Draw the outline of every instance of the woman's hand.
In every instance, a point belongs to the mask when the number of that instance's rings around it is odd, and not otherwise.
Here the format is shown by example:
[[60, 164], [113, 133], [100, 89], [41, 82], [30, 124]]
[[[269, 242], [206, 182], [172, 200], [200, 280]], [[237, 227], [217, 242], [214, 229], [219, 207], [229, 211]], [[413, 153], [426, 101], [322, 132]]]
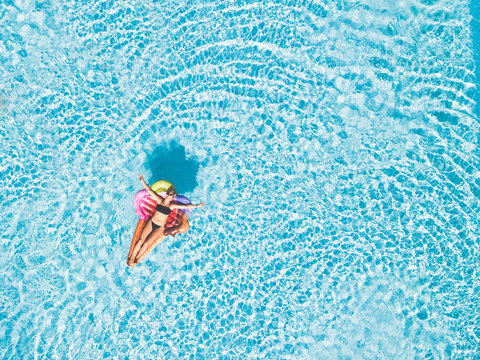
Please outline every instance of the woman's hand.
[[138, 174], [138, 176], [139, 180], [143, 182], [143, 176], [140, 174]]
[[196, 206], [201, 207], [205, 206], [205, 203], [203, 202], [201, 203]]

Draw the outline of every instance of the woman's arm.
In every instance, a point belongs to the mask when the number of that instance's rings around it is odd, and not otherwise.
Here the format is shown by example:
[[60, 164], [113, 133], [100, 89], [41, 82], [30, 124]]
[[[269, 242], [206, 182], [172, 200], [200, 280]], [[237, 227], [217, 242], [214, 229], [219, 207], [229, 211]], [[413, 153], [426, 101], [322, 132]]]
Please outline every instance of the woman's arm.
[[205, 206], [205, 203], [203, 202], [199, 204], [190, 204], [186, 205], [180, 204], [171, 203], [170, 206], [171, 209], [191, 209], [199, 207]]
[[152, 198], [156, 200], [157, 203], [161, 203], [163, 200], [163, 198], [161, 197], [151, 189], [149, 185], [144, 181], [143, 176], [139, 174], [138, 176], [142, 184]]

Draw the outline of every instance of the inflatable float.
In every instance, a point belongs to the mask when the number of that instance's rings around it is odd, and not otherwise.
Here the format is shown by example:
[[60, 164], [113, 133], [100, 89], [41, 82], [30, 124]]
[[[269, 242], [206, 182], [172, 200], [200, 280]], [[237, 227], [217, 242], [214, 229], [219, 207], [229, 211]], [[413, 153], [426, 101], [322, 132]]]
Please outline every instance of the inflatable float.
[[[146, 190], [144, 189], [137, 192], [133, 200], [133, 205], [136, 213], [139, 217], [134, 233], [128, 256], [129, 259], [132, 252], [148, 220], [151, 218], [155, 211], [157, 204], [156, 200], [152, 199]], [[185, 233], [189, 228], [188, 218], [191, 214], [191, 210], [185, 209], [173, 209], [169, 215], [166, 222], [165, 234], [168, 235], [174, 236], [179, 233]], [[169, 190], [173, 190], [176, 192], [175, 187], [169, 181], [161, 180], [154, 183], [151, 187], [151, 189], [161, 196]], [[172, 202], [174, 203], [186, 205], [191, 203], [188, 198], [180, 195], [176, 195]]]

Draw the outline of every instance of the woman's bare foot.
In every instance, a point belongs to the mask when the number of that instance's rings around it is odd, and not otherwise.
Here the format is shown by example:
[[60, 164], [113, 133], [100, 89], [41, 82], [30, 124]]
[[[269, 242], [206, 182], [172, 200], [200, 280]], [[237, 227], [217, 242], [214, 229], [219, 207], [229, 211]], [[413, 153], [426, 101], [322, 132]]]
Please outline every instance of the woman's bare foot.
[[130, 259], [132, 258], [128, 258], [127, 261], [127, 266], [129, 267], [133, 267], [137, 264], [135, 262]]

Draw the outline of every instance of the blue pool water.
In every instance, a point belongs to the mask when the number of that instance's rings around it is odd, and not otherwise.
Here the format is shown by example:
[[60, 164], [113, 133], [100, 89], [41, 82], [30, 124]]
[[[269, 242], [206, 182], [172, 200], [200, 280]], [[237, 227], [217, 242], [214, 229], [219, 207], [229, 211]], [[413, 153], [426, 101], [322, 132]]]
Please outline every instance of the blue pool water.
[[[207, 1], [108, 0], [104, 1], [3, 0], [0, 6], [0, 171], [1, 175], [0, 358], [9, 359], [472, 359], [480, 357], [479, 243], [480, 165], [479, 141], [480, 9], [476, 2], [432, 0]], [[194, 211], [189, 232], [162, 242], [146, 260], [133, 270], [124, 265], [137, 219], [130, 203], [141, 186], [136, 174], [142, 173], [150, 183], [163, 177], [174, 182], [179, 192], [208, 206]]]

